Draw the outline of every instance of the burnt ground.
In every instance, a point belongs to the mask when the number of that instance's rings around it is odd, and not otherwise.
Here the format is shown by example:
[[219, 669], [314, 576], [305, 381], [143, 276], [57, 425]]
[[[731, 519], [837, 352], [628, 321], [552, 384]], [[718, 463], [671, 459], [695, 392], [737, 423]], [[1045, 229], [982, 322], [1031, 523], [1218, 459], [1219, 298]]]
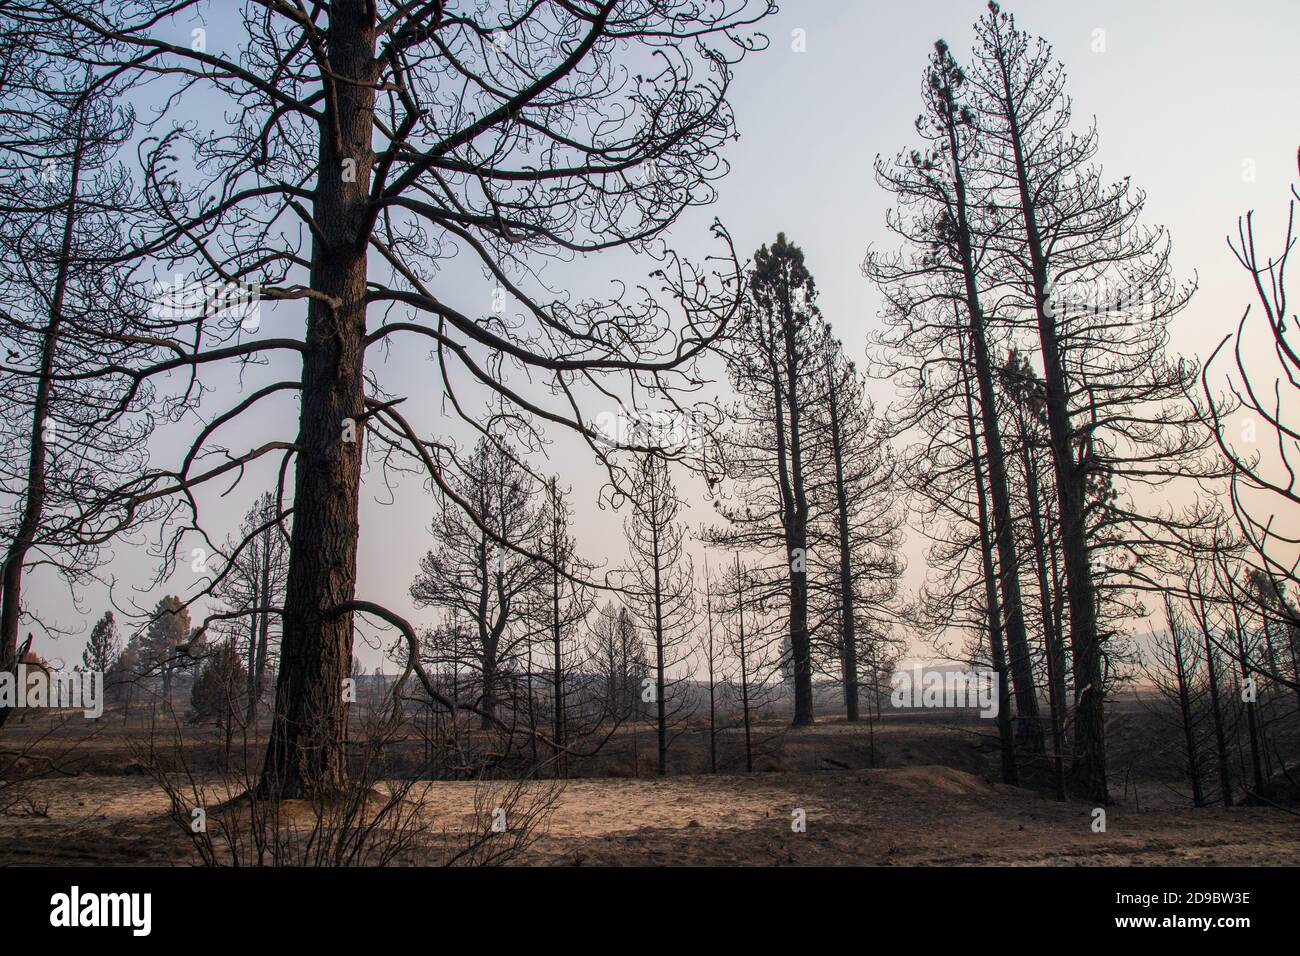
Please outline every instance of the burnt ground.
[[[1300, 865], [1300, 819], [1290, 805], [1192, 808], [1172, 780], [1145, 778], [1122, 766], [1113, 785], [1117, 802], [1106, 810], [1106, 832], [1094, 832], [1091, 804], [1051, 799], [1044, 773], [1030, 768], [1023, 788], [996, 783], [996, 751], [986, 722], [894, 713], [868, 727], [830, 718], [809, 729], [789, 732], [778, 719], [765, 724], [755, 773], [738, 772], [738, 731], [727, 731], [722, 740], [720, 773], [708, 773], [707, 734], [689, 732], [676, 742], [668, 778], [654, 776], [650, 728], [623, 729], [599, 754], [576, 769], [591, 776], [527, 787], [513, 814], [547, 800], [531, 845], [509, 861], [537, 865], [1174, 865]], [[191, 863], [196, 859], [189, 838], [168, 816], [169, 799], [149, 769], [149, 724], [107, 720], [93, 732], [74, 720], [55, 727], [29, 720], [6, 727], [6, 746], [35, 741], [34, 753], [58, 753], [59, 770], [9, 792], [8, 808], [0, 816], [0, 864], [118, 865]], [[398, 863], [442, 862], [448, 847], [481, 828], [497, 785], [458, 781], [416, 781], [406, 800], [432, 841], [403, 850]], [[220, 744], [208, 729], [183, 728], [184, 754], [208, 804], [232, 795], [239, 787], [220, 774]], [[806, 831], [791, 829], [800, 810]], [[169, 778], [191, 786], [185, 774], [173, 773]]]

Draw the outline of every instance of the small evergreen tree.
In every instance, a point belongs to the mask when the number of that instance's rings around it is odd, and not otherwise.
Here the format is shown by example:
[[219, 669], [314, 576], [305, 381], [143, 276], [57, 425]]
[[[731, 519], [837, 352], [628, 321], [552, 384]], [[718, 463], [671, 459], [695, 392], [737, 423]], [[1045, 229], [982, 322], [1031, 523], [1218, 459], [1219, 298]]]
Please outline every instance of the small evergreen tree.
[[108, 611], [96, 623], [82, 653], [82, 661], [79, 670], [86, 672], [96, 672], [107, 674], [118, 660], [121, 649], [114, 617], [112, 612]]
[[233, 642], [227, 641], [221, 644], [205, 659], [193, 684], [190, 696], [190, 721], [197, 724], [211, 723], [224, 732], [226, 762], [228, 767], [234, 730], [247, 700], [247, 671]]

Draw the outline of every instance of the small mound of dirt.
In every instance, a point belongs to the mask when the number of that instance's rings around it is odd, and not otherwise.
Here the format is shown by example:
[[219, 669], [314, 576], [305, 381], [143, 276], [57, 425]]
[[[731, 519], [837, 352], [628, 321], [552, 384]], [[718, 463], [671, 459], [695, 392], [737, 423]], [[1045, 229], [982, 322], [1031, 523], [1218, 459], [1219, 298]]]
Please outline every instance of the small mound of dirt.
[[364, 796], [362, 805], [359, 795], [348, 794], [332, 800], [284, 799], [275, 804], [264, 800], [254, 801], [250, 792], [244, 792], [207, 810], [208, 816], [218, 818], [233, 824], [247, 825], [253, 817], [254, 807], [259, 818], [266, 822], [277, 821], [282, 825], [302, 826], [314, 824], [318, 819], [327, 822], [349, 817], [353, 825], [362, 825], [390, 806], [391, 795], [372, 787]]
[[920, 766], [894, 769], [875, 772], [887, 774], [890, 782], [909, 788], [927, 791], [948, 796], [963, 796], [990, 795], [995, 792], [993, 786], [976, 775], [944, 766]]

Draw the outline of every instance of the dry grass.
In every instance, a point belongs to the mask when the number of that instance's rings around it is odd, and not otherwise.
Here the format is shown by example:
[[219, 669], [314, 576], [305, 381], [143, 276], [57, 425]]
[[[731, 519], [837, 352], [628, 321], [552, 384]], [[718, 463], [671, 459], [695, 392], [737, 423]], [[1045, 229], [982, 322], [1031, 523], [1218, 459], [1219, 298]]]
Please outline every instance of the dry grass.
[[[602, 757], [605, 775], [567, 781], [561, 789], [542, 781], [524, 785], [521, 806], [533, 795], [554, 805], [519, 862], [538, 865], [914, 865], [993, 864], [1300, 865], [1300, 831], [1294, 816], [1273, 808], [1193, 809], [1145, 798], [1140, 805], [1109, 807], [1106, 833], [1092, 832], [1092, 807], [1078, 803], [1059, 804], [1040, 793], [993, 783], [992, 749], [980, 723], [954, 724], [921, 716], [888, 718], [876, 728], [877, 768], [871, 769], [865, 728], [831, 720], [809, 730], [785, 733], [765, 759], [772, 771], [757, 773], [692, 773], [656, 778], [642, 749], [634, 763], [629, 736], [622, 734]], [[102, 733], [79, 749], [84, 759], [75, 776], [41, 779], [29, 788], [46, 815], [0, 816], [0, 862], [11, 864], [172, 864], [192, 862], [192, 847], [168, 817], [169, 801], [162, 789], [132, 762], [130, 742]], [[408, 864], [440, 863], [484, 828], [503, 783], [420, 781], [408, 791], [433, 839], [397, 862]], [[198, 733], [187, 739], [187, 753], [219, 815], [241, 812], [222, 787], [208, 739]], [[704, 736], [684, 737], [676, 760], [695, 767], [703, 758]], [[380, 807], [393, 785], [380, 782], [371, 802]], [[807, 832], [792, 832], [793, 811], [806, 814]]]

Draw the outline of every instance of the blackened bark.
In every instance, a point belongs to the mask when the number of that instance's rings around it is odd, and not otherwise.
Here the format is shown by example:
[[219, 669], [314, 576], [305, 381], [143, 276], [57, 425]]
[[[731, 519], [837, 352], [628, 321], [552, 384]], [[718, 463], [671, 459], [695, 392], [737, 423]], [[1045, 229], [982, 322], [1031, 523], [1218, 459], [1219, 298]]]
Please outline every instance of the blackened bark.
[[332, 78], [326, 85], [330, 102], [319, 130], [319, 169], [313, 204], [315, 226], [310, 279], [315, 296], [309, 300], [303, 365], [300, 421], [295, 468], [294, 514], [284, 609], [282, 647], [272, 731], [259, 789], [268, 797], [293, 798], [341, 791], [346, 782], [347, 719], [342, 690], [352, 659], [352, 614], [332, 610], [354, 598], [358, 536], [358, 504], [364, 416], [364, 360], [368, 191], [372, 164], [376, 31], [374, 6], [366, 0], [336, 0], [331, 7], [326, 46]]
[[988, 512], [972, 396], [968, 372], [963, 361], [963, 378], [973, 473], [976, 487], [979, 533], [992, 663], [998, 682], [999, 708], [996, 720], [999, 734], [1003, 783], [1015, 786], [1019, 784], [1013, 732], [1010, 717], [1010, 696], [1008, 690], [1007, 671], [1001, 627], [1001, 616], [993, 560], [993, 549], [989, 534]]
[[777, 343], [775, 330], [771, 340], [764, 343], [772, 383], [778, 483], [781, 497], [788, 573], [789, 613], [789, 631], [795, 692], [793, 726], [807, 726], [813, 723], [811, 656], [807, 623], [808, 597], [806, 569], [807, 555], [807, 504], [803, 477], [800, 426], [796, 333], [788, 281], [783, 281], [778, 292], [782, 341]]
[[1211, 706], [1211, 712], [1215, 735], [1216, 759], [1218, 768], [1224, 806], [1232, 806], [1234, 801], [1230, 762], [1228, 752], [1227, 742], [1221, 707], [1216, 662], [1216, 655], [1211, 641], [1208, 627], [1204, 627], [1202, 631], [1207, 665], [1208, 684]]
[[711, 598], [711, 583], [706, 562], [705, 576], [706, 588], [707, 656], [709, 688], [709, 739], [710, 773], [717, 773], [717, 734], [715, 650]]
[[[47, 430], [53, 395], [54, 365], [60, 342], [65, 300], [71, 266], [71, 256], [82, 170], [83, 130], [79, 120], [70, 175], [68, 198], [63, 220], [57, 273], [50, 301], [49, 322], [46, 326], [32, 411], [26, 488], [19, 525], [6, 553], [0, 590], [0, 671], [16, 672], [19, 656], [18, 640], [24, 567], [28, 556], [35, 544], [47, 496], [46, 465], [48, 451]], [[0, 728], [4, 725], [11, 711], [0, 707]]]
[[810, 636], [808, 630], [807, 543], [808, 506], [803, 471], [801, 421], [802, 416], [801, 399], [797, 386], [799, 373], [796, 335], [790, 301], [790, 292], [787, 288], [781, 305], [786, 314], [783, 324], [786, 372], [785, 376], [790, 419], [790, 480], [793, 508], [788, 537], [788, 558], [790, 562], [790, 593], [791, 601], [790, 630], [795, 686], [794, 726], [810, 726], [814, 722]]
[[[1251, 766], [1254, 785], [1254, 791], [1247, 790], [1247, 802], [1253, 804], [1259, 803], [1259, 797], [1267, 795], [1267, 783], [1262, 767], [1260, 737], [1256, 702], [1252, 700], [1244, 701], [1247, 717], [1250, 745]], [[1238, 605], [1234, 602], [1232, 607], [1237, 648], [1240, 679], [1244, 688], [1247, 681], [1251, 680], [1248, 651], [1245, 643], [1243, 623], [1240, 618]]]
[[654, 600], [656, 661], [657, 744], [658, 752], [657, 772], [659, 776], [667, 776], [667, 731], [665, 657], [665, 640], [663, 614], [663, 586], [660, 560], [658, 500], [657, 492], [653, 492], [649, 525], [652, 537], [652, 552], [654, 556], [653, 578]]
[[1200, 772], [1199, 756], [1196, 745], [1190, 694], [1189, 680], [1184, 659], [1185, 638], [1179, 631], [1171, 616], [1170, 623], [1170, 635], [1173, 646], [1179, 710], [1184, 736], [1184, 743], [1186, 751], [1187, 771], [1192, 789], [1194, 806], [1201, 807], [1205, 804]]
[[[497, 715], [500, 679], [499, 656], [500, 636], [503, 631], [506, 618], [503, 612], [490, 630], [484, 628], [482, 667], [482, 695], [479, 702], [480, 716], [480, 729], [489, 731], [495, 724]], [[530, 712], [530, 730], [535, 726]], [[532, 737], [535, 744], [535, 733]]]
[[249, 706], [249, 723], [255, 722], [257, 709], [261, 702], [264, 691], [266, 668], [269, 645], [270, 611], [267, 607], [271, 600], [271, 581], [270, 552], [269, 545], [265, 550], [262, 569], [261, 588], [264, 608], [258, 616], [259, 622], [257, 643], [256, 668], [253, 678], [253, 691]]
[[[562, 650], [562, 638], [560, 625], [559, 582], [559, 574], [558, 567], [552, 567], [552, 638], [554, 665], [553, 678], [553, 728], [556, 764], [555, 771], [557, 777], [564, 777], [567, 773], [564, 748], [565, 744], [565, 731], [564, 680]], [[554, 558], [558, 562], [559, 558], [558, 553]]]
[[742, 708], [745, 741], [746, 773], [753, 773], [753, 758], [751, 724], [751, 716], [745, 627], [743, 610], [744, 604], [743, 581], [740, 571], [739, 556], [736, 560], [737, 602], [740, 665], [741, 671]]
[[842, 432], [839, 410], [838, 383], [832, 368], [828, 389], [831, 440], [835, 480], [839, 552], [839, 582], [841, 602], [841, 664], [847, 721], [854, 722], [860, 720], [859, 703], [859, 689], [851, 547], [847, 496], [845, 484], [843, 461]]
[[[549, 485], [551, 512], [551, 566], [550, 570], [551, 636], [554, 667], [553, 672], [553, 737], [555, 748], [555, 774], [558, 779], [567, 776], [567, 763], [565, 747], [566, 720], [560, 596], [561, 580], [560, 566], [565, 557], [566, 545], [562, 539], [563, 529], [560, 512], [561, 503], [555, 478], [551, 478]], [[530, 668], [530, 699], [531, 695], [531, 672]]]
[[258, 636], [261, 614], [257, 609], [260, 601], [265, 600], [261, 596], [261, 576], [254, 577], [250, 606], [248, 639], [249, 643], [246, 679], [247, 700], [246, 709], [246, 721], [250, 726], [255, 719], [256, 707], [255, 691], [257, 678], [258, 654], [259, 641]]
[[1102, 805], [1108, 802], [1105, 756], [1104, 699], [1101, 661], [1102, 655], [1097, 623], [1096, 591], [1089, 558], [1084, 513], [1085, 473], [1074, 457], [1073, 433], [1068, 408], [1068, 394], [1055, 315], [1051, 307], [1047, 263], [1038, 224], [1020, 129], [1016, 102], [1005, 65], [1002, 74], [1004, 104], [1012, 146], [1021, 215], [1029, 257], [1044, 374], [1050, 442], [1056, 480], [1062, 549], [1064, 557], [1075, 680], [1075, 758], [1073, 772], [1081, 792]]
[[971, 344], [988, 468], [989, 488], [993, 506], [993, 535], [997, 550], [1004, 627], [1015, 691], [1017, 718], [1017, 740], [1035, 753], [1042, 751], [1042, 738], [1035, 684], [1024, 617], [1006, 466], [983, 311], [978, 292], [968, 212], [965, 179], [961, 163], [953, 109], [950, 101], [946, 122], [951, 154], [957, 213], [957, 238], [962, 267]]
[[1064, 721], [1063, 666], [1061, 637], [1055, 625], [1046, 551], [1047, 543], [1043, 525], [1037, 469], [1029, 440], [1028, 429], [1022, 427], [1021, 436], [1023, 463], [1026, 479], [1026, 498], [1030, 518], [1039, 595], [1045, 657], [1048, 674], [1049, 703], [1053, 756], [1053, 780], [1057, 800], [1065, 800], [1063, 725]]

